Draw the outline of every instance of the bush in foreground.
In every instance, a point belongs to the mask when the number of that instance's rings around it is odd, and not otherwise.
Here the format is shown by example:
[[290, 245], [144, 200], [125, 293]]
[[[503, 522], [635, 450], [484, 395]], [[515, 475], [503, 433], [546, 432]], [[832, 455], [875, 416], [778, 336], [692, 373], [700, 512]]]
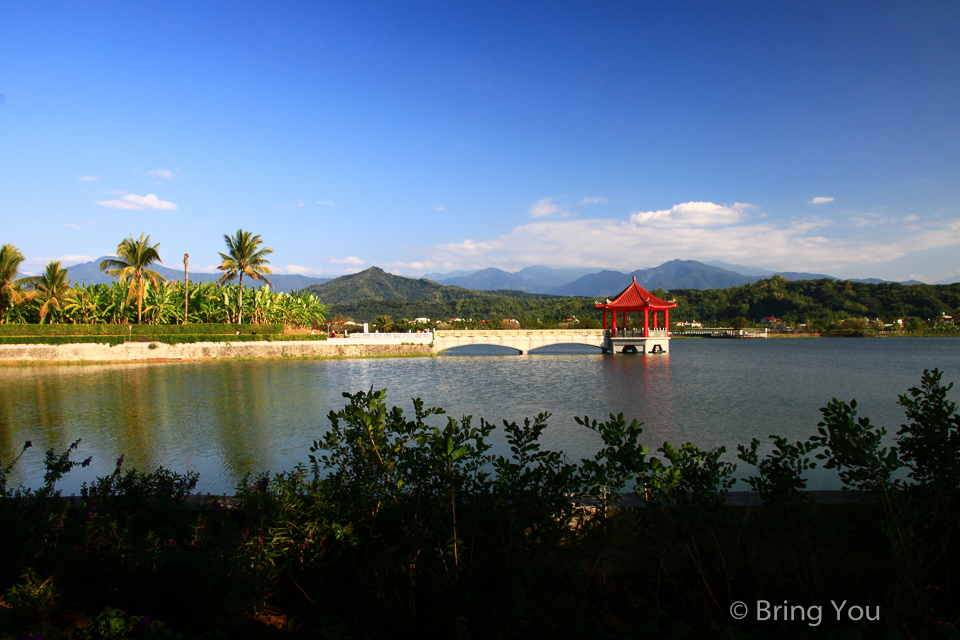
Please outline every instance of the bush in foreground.
[[[329, 415], [331, 428], [310, 447], [309, 463], [271, 476], [243, 480], [233, 506], [210, 501], [194, 509], [196, 475], [128, 470], [120, 459], [113, 473], [90, 484], [73, 501], [61, 499], [55, 483], [81, 462], [71, 460], [72, 449], [46, 452], [44, 485], [36, 489], [8, 488], [7, 478], [17, 460], [0, 467], [0, 594], [0, 638], [265, 637], [291, 638], [456, 637], [956, 637], [957, 543], [955, 537], [960, 456], [960, 422], [937, 370], [899, 399], [909, 418], [891, 447], [884, 430], [857, 416], [855, 403], [830, 402], [815, 437], [794, 444], [774, 436], [774, 449], [761, 458], [759, 441], [739, 447], [739, 458], [757, 470], [746, 482], [762, 496], [763, 507], [734, 508], [724, 501], [736, 467], [715, 450], [665, 443], [654, 456], [640, 443], [641, 425], [613, 415], [606, 421], [577, 419], [604, 442], [594, 458], [575, 463], [538, 445], [550, 415], [500, 426], [510, 455], [491, 455], [492, 422], [451, 418], [415, 399], [413, 415], [386, 406], [384, 390], [345, 394], [347, 406]], [[844, 484], [866, 496], [863, 505], [819, 506], [807, 497], [803, 475], [817, 460], [838, 471]], [[634, 489], [645, 508], [617, 507], [627, 489]], [[744, 621], [731, 616], [740, 602], [748, 609]]]

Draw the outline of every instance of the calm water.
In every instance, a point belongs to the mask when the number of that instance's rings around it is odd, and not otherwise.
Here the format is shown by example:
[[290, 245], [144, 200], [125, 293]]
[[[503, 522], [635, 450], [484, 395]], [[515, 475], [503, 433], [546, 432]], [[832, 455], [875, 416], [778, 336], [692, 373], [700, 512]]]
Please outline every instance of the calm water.
[[[43, 450], [82, 439], [77, 459], [93, 456], [91, 468], [72, 471], [62, 486], [66, 493], [75, 493], [81, 482], [110, 472], [121, 453], [136, 468], [149, 469], [161, 465], [180, 471], [199, 471], [202, 491], [230, 492], [244, 472], [282, 471], [307, 458], [309, 445], [328, 427], [327, 412], [343, 407], [342, 391], [388, 388], [388, 402], [410, 409], [410, 397], [420, 397], [430, 406], [442, 406], [452, 416], [473, 415], [498, 423], [546, 412], [553, 413], [542, 444], [563, 451], [574, 461], [592, 454], [599, 442], [574, 422], [574, 415], [601, 419], [613, 412], [645, 422], [643, 441], [653, 450], [664, 442], [734, 447], [774, 433], [804, 440], [815, 431], [821, 408], [830, 398], [857, 399], [860, 412], [895, 432], [904, 418], [896, 397], [918, 383], [922, 369], [940, 367], [948, 381], [960, 379], [960, 340], [936, 338], [858, 340], [850, 339], [674, 340], [668, 356], [604, 355], [586, 348], [553, 348], [553, 354], [515, 355], [463, 355], [429, 358], [311, 361], [261, 361], [0, 368], [0, 460], [9, 461], [26, 439], [35, 443], [11, 479], [36, 488], [41, 482]], [[839, 486], [829, 475], [816, 474], [810, 487], [827, 488]]]

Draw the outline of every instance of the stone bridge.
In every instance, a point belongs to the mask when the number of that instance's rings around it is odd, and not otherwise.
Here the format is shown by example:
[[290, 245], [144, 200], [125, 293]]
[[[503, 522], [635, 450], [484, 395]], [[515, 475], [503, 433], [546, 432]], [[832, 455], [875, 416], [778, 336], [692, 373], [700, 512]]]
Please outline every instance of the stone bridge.
[[362, 333], [352, 334], [347, 338], [332, 338], [329, 343], [361, 344], [432, 345], [431, 349], [435, 353], [462, 346], [483, 345], [503, 346], [516, 350], [522, 355], [544, 346], [562, 344], [581, 344], [595, 347], [606, 353], [666, 353], [669, 349], [669, 337], [664, 329], [650, 329], [646, 337], [641, 330], [628, 330], [618, 329], [615, 336], [607, 329], [556, 329], [551, 330], [437, 330], [431, 333]]
[[555, 330], [435, 330], [433, 342], [433, 351], [437, 352], [461, 346], [474, 345], [494, 345], [507, 347], [518, 350], [522, 355], [540, 347], [558, 344], [581, 344], [593, 346], [599, 349], [604, 349], [604, 329], [559, 329]]

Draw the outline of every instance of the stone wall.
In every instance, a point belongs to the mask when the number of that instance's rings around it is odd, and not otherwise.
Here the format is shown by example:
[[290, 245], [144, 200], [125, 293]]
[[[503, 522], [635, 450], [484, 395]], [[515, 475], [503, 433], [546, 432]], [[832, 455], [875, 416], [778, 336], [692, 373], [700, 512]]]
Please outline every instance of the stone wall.
[[339, 344], [329, 344], [325, 341], [265, 342], [226, 343], [216, 342], [170, 345], [159, 343], [126, 343], [115, 346], [103, 344], [31, 345], [0, 345], [0, 362], [106, 362], [196, 360], [224, 358], [338, 357], [396, 356], [401, 355], [433, 355], [429, 345]]

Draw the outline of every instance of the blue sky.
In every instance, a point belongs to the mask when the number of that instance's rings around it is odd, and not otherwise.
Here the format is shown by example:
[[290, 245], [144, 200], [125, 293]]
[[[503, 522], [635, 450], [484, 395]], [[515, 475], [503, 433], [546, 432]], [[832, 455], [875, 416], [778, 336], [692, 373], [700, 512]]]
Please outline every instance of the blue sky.
[[27, 257], [23, 272], [37, 272], [52, 258], [71, 264], [109, 254], [129, 234], [150, 233], [166, 265], [177, 267], [187, 251], [194, 270], [213, 270], [225, 235], [242, 228], [264, 237], [275, 272], [333, 276], [375, 265], [403, 275], [495, 266], [509, 271], [536, 264], [632, 270], [679, 258], [887, 280], [960, 281], [960, 2], [481, 2], [285, 2], [6, 2], [0, 27], [0, 243], [14, 243]]

